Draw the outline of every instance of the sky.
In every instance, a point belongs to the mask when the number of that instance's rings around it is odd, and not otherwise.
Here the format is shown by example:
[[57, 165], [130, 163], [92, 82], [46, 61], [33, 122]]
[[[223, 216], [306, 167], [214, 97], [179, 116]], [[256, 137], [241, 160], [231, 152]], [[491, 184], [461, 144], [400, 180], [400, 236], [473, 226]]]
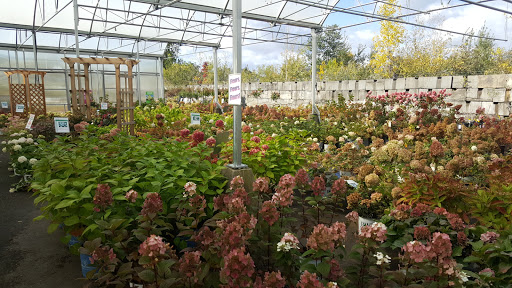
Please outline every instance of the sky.
[[[404, 21], [437, 27], [442, 29], [466, 33], [472, 29], [477, 33], [484, 25], [495, 38], [503, 39], [509, 41], [495, 41], [496, 45], [512, 50], [512, 17], [501, 12], [473, 5], [459, 7], [403, 18]], [[282, 54], [284, 50], [289, 49], [296, 51], [301, 47], [275, 43], [256, 44], [242, 47], [242, 66], [253, 69], [259, 65], [278, 64], [282, 63]], [[373, 38], [379, 33], [380, 27], [379, 21], [342, 29], [342, 33], [346, 36], [354, 51], [360, 45], [367, 47], [366, 52], [369, 53]], [[400, 0], [398, 4], [402, 6], [401, 11], [402, 15], [416, 12], [405, 8], [410, 8], [419, 11], [426, 11], [442, 7], [465, 4], [465, 2], [458, 0]], [[330, 14], [323, 26], [336, 24], [341, 27], [371, 20], [364, 17], [339, 12]], [[197, 63], [212, 60], [212, 50], [208, 48], [199, 48], [183, 47], [180, 51], [183, 59]], [[461, 43], [462, 36], [428, 29], [426, 33], [438, 33], [442, 38], [452, 38], [452, 45], [456, 46]], [[484, 2], [484, 4], [512, 12], [512, 5], [501, 0]], [[346, 8], [356, 6], [360, 3], [369, 3], [375, 1], [365, 0], [340, 0], [337, 7]], [[232, 56], [231, 49], [219, 49], [219, 59], [229, 64]], [[371, 13], [376, 5], [369, 5], [357, 9], [357, 11]], [[231, 47], [231, 37], [221, 43], [221, 47]], [[404, 25], [408, 32], [412, 32], [413, 25]], [[298, 28], [301, 33], [308, 33], [310, 30]]]

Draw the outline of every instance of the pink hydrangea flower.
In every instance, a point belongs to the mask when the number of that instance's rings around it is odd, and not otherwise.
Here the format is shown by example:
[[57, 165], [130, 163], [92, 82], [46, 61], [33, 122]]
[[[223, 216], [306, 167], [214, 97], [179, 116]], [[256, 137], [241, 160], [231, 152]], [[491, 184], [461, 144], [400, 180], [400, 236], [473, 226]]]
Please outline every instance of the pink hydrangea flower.
[[257, 178], [253, 184], [253, 191], [257, 192], [262, 194], [267, 193], [270, 191], [269, 186], [269, 179], [265, 177], [259, 177], [258, 180]]
[[335, 222], [331, 227], [329, 227], [323, 224], [319, 224], [313, 228], [313, 231], [307, 241], [307, 246], [315, 250], [334, 251], [336, 247], [340, 245], [344, 239], [346, 235], [346, 227], [344, 223]]
[[256, 282], [254, 284], [254, 288], [270, 288], [268, 287], [277, 288], [281, 288], [285, 287], [286, 283], [286, 279], [282, 276], [280, 271], [276, 271], [278, 272], [274, 272], [268, 273], [270, 272], [265, 272], [264, 280], [260, 284], [261, 278], [257, 278]]
[[136, 202], [137, 196], [138, 198], [138, 193], [134, 190], [132, 189], [126, 193], [125, 198], [129, 201], [133, 203]]
[[202, 252], [198, 251], [193, 252], [187, 251], [182, 256], [179, 261], [179, 266], [178, 270], [181, 275], [185, 276], [189, 279], [194, 283], [198, 283], [199, 280], [198, 275], [200, 271], [200, 266], [202, 262], [200, 258]]
[[163, 207], [163, 203], [159, 194], [155, 192], [147, 194], [147, 195], [143, 205], [143, 208], [141, 212], [141, 215], [145, 216], [149, 216], [151, 214], [156, 214], [162, 211]]
[[336, 196], [344, 196], [347, 190], [347, 188], [346, 183], [344, 179], [338, 178], [333, 184], [331, 189], [331, 193]]
[[204, 136], [205, 136], [203, 132], [198, 130], [197, 130], [192, 134], [192, 138], [195, 143], [199, 143], [203, 141], [204, 140]]
[[416, 263], [418, 263], [422, 262], [426, 260], [430, 260], [434, 255], [430, 246], [427, 246], [422, 243], [418, 241], [411, 241], [407, 243], [402, 247], [403, 257], [406, 259], [411, 260]]
[[306, 170], [301, 168], [301, 169], [298, 170], [295, 176], [295, 180], [296, 184], [299, 189], [306, 189], [309, 184], [309, 176]]
[[261, 141], [261, 139], [257, 136], [253, 136], [250, 140], [256, 143], [260, 143]]
[[108, 184], [98, 184], [97, 187], [95, 195], [93, 198], [93, 203], [99, 207], [95, 207], [95, 211], [98, 212], [102, 209], [104, 209], [109, 206], [112, 205], [113, 201], [113, 197], [112, 193]]
[[482, 241], [485, 243], [492, 243], [496, 242], [496, 241], [500, 236], [501, 235], [495, 232], [489, 231], [488, 232], [481, 234], [480, 239]]
[[189, 136], [190, 132], [190, 130], [188, 129], [182, 129], [180, 132], [180, 136], [183, 138], [185, 138]]
[[255, 267], [254, 262], [249, 253], [245, 254], [245, 247], [241, 248], [235, 249], [229, 252], [229, 254], [224, 257], [224, 265], [220, 272], [221, 280], [222, 278], [227, 285], [225, 287], [233, 288], [238, 287], [252, 287], [252, 282], [251, 278], [255, 271]]
[[212, 147], [214, 147], [216, 143], [216, 142], [215, 138], [211, 137], [209, 137], [206, 141], [207, 146]]
[[346, 215], [345, 218], [348, 222], [349, 223], [357, 224], [359, 220], [359, 215], [357, 211], [352, 211]]
[[244, 180], [241, 176], [237, 176], [233, 178], [230, 183], [230, 189], [233, 191], [237, 189], [238, 188], [242, 188], [244, 185]]
[[195, 195], [196, 194], [196, 190], [197, 186], [195, 183], [191, 182], [187, 182], [184, 186], [185, 192], [183, 196], [186, 197], [191, 197]]
[[264, 202], [261, 209], [259, 213], [266, 222], [271, 226], [279, 219], [279, 213], [276, 207], [275, 203], [269, 200]]
[[299, 241], [297, 237], [291, 233], [286, 232], [284, 235], [281, 239], [277, 244], [277, 251], [279, 252], [281, 251], [288, 252], [292, 249], [299, 249]]
[[324, 178], [321, 176], [316, 176], [313, 180], [311, 184], [311, 187], [315, 196], [318, 196], [323, 194], [326, 188], [326, 186]]
[[138, 251], [141, 256], [147, 256], [153, 258], [157, 258], [162, 255], [165, 255], [168, 249], [170, 249], [169, 244], [164, 242], [162, 238], [153, 234], [152, 234], [142, 243], [141, 243], [139, 247], [139, 251]]
[[215, 126], [220, 129], [224, 129], [224, 122], [222, 120], [218, 120], [215, 122]]
[[91, 264], [95, 264], [93, 263], [97, 261], [102, 261], [106, 263], [112, 263], [117, 257], [112, 248], [106, 247], [97, 247], [92, 253], [90, 258]]
[[371, 239], [378, 242], [384, 242], [387, 238], [386, 234], [387, 232], [387, 228], [384, 224], [379, 222], [376, 222], [371, 225], [364, 226], [361, 228], [360, 237], [362, 238]]
[[299, 281], [297, 284], [297, 288], [322, 288], [324, 287], [322, 283], [317, 279], [317, 277], [316, 273], [310, 273], [309, 271], [305, 271], [301, 276]]

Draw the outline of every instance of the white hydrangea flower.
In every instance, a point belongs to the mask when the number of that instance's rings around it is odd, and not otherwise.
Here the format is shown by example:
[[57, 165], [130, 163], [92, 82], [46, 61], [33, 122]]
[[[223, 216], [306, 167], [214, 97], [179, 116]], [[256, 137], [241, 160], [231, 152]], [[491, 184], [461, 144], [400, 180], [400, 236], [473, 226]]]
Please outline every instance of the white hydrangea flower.
[[5, 141], [0, 142], [4, 145], [8, 143]]
[[335, 126], [339, 125], [338, 124], [338, 122], [333, 122], [332, 124]]
[[473, 145], [472, 147], [471, 145], [471, 150], [473, 151], [477, 151], [478, 150], [477, 146]]
[[22, 149], [21, 145], [17, 144], [15, 145], [14, 145], [13, 149], [14, 151], [18, 151]]
[[313, 142], [316, 142], [314, 143], [318, 142], [318, 138], [314, 137], [316, 138], [313, 138]]
[[25, 143], [26, 142], [26, 138], [24, 137], [22, 137], [18, 139], [17, 142], [20, 143]]
[[391, 262], [391, 258], [387, 255], [385, 255], [381, 252], [376, 252], [378, 253], [374, 254], [374, 258], [375, 256], [377, 260], [376, 263], [378, 265], [382, 265], [384, 263], [389, 263]]
[[27, 161], [28, 159], [24, 156], [20, 156], [19, 158], [18, 156], [18, 161], [19, 163], [23, 163]]
[[294, 125], [296, 125], [300, 124], [300, 121], [296, 120], [294, 123]]
[[469, 279], [468, 280], [468, 276], [464, 271], [460, 271], [458, 274], [459, 279], [463, 282], [467, 282]]
[[150, 127], [154, 128], [156, 126], [155, 123], [151, 123]]
[[356, 135], [355, 132], [351, 131], [349, 133], [348, 131], [348, 135], [351, 137], [354, 137]]
[[5, 146], [4, 148], [3, 146], [2, 151], [3, 152], [5, 153], [7, 151]]
[[37, 163], [39, 161], [37, 159], [33, 158], [32, 157], [29, 161], [30, 164], [33, 165]]
[[273, 132], [272, 137], [277, 137], [279, 135], [275, 133], [274, 134]]
[[9, 191], [10, 193], [14, 193], [16, 190], [14, 188], [10, 188]]
[[209, 121], [210, 124], [214, 123], [214, 121], [215, 120], [211, 119]]
[[34, 142], [35, 141], [31, 138], [27, 138], [26, 141], [27, 144], [33, 144]]

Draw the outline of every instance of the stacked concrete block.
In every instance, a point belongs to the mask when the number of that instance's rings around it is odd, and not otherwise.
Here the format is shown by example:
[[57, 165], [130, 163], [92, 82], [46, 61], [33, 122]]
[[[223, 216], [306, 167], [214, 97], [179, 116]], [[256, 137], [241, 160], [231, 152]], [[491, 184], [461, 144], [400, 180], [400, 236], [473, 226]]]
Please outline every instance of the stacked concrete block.
[[408, 77], [406, 78], [405, 79], [405, 89], [417, 89], [418, 87], [418, 79], [414, 77]]
[[352, 91], [356, 90], [356, 82], [358, 81], [354, 80], [348, 80], [348, 85], [347, 90], [352, 90]]
[[283, 85], [283, 90], [290, 91], [298, 90], [297, 89], [297, 82], [284, 82]]
[[436, 77], [419, 77], [417, 83], [417, 88], [422, 89], [437, 89], [438, 87], [438, 78]]
[[349, 80], [344, 80], [340, 82], [340, 90], [349, 90]]
[[467, 85], [466, 78], [463, 76], [453, 76], [452, 79], [452, 83], [451, 88], [458, 89], [465, 88], [469, 87]]
[[451, 95], [447, 97], [447, 101], [450, 102], [454, 103], [455, 102], [461, 102], [466, 101], [467, 93], [467, 89], [447, 89], [447, 91], [446, 92], [451, 94]]
[[379, 80], [375, 80], [374, 83], [375, 85], [374, 90], [378, 91], [382, 91], [386, 90], [385, 87], [385, 83], [384, 79], [377, 79]]
[[327, 81], [329, 82], [325, 82], [325, 90], [334, 91], [339, 90], [341, 85], [340, 81]]
[[504, 102], [508, 101], [506, 96], [507, 92], [505, 88], [483, 88], [481, 97], [482, 101], [493, 102]]
[[405, 91], [406, 87], [406, 78], [398, 78], [397, 80], [396, 78], [395, 85], [395, 89], [399, 91]]
[[496, 113], [501, 116], [509, 116], [512, 112], [512, 105], [509, 103], [500, 103], [496, 104], [497, 108], [496, 109]]
[[392, 90], [396, 89], [396, 80], [394, 79], [383, 79], [384, 83], [384, 90]]
[[439, 84], [437, 88], [440, 89], [448, 89], [452, 88], [452, 84], [453, 78], [452, 76], [442, 76]]
[[480, 97], [482, 93], [478, 88], [470, 88], [468, 89], [467, 90], [466, 101], [480, 101]]
[[475, 75], [470, 75], [472, 76], [467, 76], [467, 87], [472, 88], [479, 88], [479, 76]]

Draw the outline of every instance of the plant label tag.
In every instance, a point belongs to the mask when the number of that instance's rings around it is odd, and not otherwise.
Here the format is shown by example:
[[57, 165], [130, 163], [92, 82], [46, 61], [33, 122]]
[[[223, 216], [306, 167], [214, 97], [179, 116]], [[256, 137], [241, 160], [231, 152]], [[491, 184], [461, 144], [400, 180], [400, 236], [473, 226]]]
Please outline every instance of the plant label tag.
[[352, 180], [346, 180], [345, 182], [352, 187], [357, 189], [358, 187], [358, 183], [356, 181]]
[[29, 119], [27, 122], [26, 127], [24, 128], [31, 130], [32, 124], [35, 117], [35, 114], [30, 114]]
[[229, 97], [228, 104], [231, 105], [240, 105], [242, 104], [241, 97], [242, 99], [241, 80], [241, 74], [237, 73], [238, 74], [229, 74]]
[[359, 217], [358, 225], [359, 235], [361, 232], [361, 228], [365, 226], [369, 226], [373, 224], [374, 222], [375, 224], [375, 221], [368, 219], [364, 219], [366, 218]]
[[23, 113], [24, 111], [24, 104], [16, 104], [16, 108], [15, 112], [19, 113]]
[[191, 125], [200, 125], [200, 113], [191, 113]]
[[55, 117], [54, 120], [55, 128], [55, 132], [58, 133], [70, 133], [69, 123], [69, 119], [64, 117]]
[[391, 129], [392, 123], [392, 122], [388, 120], [388, 127], [390, 127]]
[[8, 107], [8, 103], [6, 102], [1, 102], [1, 108], [7, 109]]
[[108, 103], [104, 102], [102, 102], [101, 105], [101, 110], [107, 110], [108, 108]]

